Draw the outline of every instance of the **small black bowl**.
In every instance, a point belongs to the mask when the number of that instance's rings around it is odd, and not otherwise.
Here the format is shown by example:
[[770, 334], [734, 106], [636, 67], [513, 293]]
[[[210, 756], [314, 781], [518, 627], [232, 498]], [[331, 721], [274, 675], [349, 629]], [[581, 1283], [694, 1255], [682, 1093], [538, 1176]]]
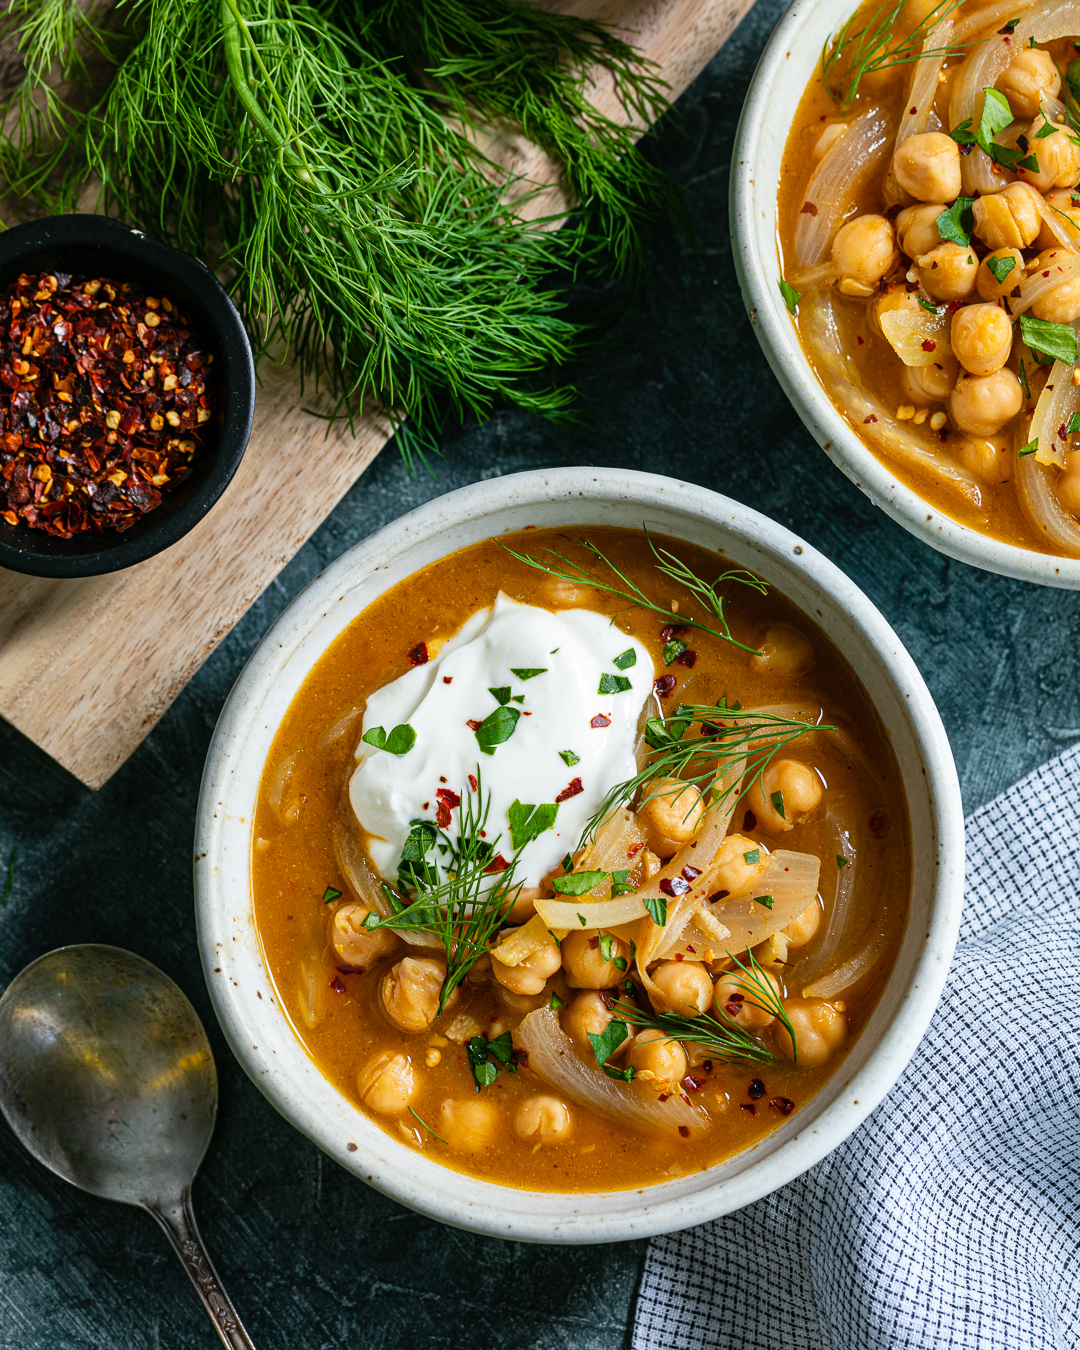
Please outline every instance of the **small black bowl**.
[[86, 532], [66, 540], [29, 527], [0, 520], [0, 567], [28, 574], [58, 578], [82, 577], [113, 572], [143, 561], [169, 547], [193, 528], [219, 499], [239, 466], [250, 436], [255, 398], [255, 372], [250, 342], [237, 310], [216, 278], [200, 261], [107, 217], [92, 215], [51, 216], [0, 232], [0, 291], [23, 273], [55, 272], [136, 282], [167, 293], [189, 317], [205, 348], [213, 353], [216, 408], [205, 445], [196, 453], [190, 476], [126, 531]]

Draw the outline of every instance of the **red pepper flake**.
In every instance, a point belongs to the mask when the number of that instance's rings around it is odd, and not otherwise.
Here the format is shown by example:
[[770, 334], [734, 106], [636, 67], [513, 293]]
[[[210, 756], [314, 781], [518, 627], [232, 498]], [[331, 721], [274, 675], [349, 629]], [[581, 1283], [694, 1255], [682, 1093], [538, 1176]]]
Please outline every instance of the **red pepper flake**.
[[329, 987], [339, 994], [347, 993], [346, 987], [338, 975], [335, 975], [329, 983]]
[[695, 954], [696, 956], [696, 948], [691, 944], [687, 943], [687, 949], [688, 953]]
[[742, 828], [744, 832], [753, 831], [757, 826], [757, 818], [753, 811], [749, 809], [745, 811]]
[[933, 352], [936, 348], [936, 341], [932, 339], [925, 339], [921, 345], [923, 350], [927, 352]]
[[1057, 434], [1063, 440], [1067, 440], [1068, 433], [1064, 424], [1060, 424], [1058, 429]]
[[682, 870], [682, 876], [689, 882], [691, 882], [701, 875], [701, 870], [687, 864]]
[[529, 1056], [527, 1050], [515, 1049], [511, 1053], [511, 1059], [521, 1067], [528, 1068]]
[[149, 296], [141, 285], [102, 278], [75, 277], [60, 273], [21, 274], [0, 296], [0, 517], [66, 539], [81, 534], [128, 529], [190, 475], [194, 458], [203, 447], [213, 419], [216, 398], [207, 372], [213, 358], [203, 351], [187, 319], [166, 296]]
[[857, 341], [858, 345], [864, 345], [864, 339], [861, 335], [857, 335]]
[[912, 107], [909, 111], [910, 111], [910, 115], [914, 116], [918, 114], [918, 109], [916, 105], [916, 107]]
[[878, 419], [875, 414], [871, 414], [863, 419], [864, 424], [876, 423]]
[[591, 950], [597, 950], [599, 947], [599, 936], [593, 936], [589, 938], [589, 946]]
[[756, 1115], [756, 1106], [751, 1103], [743, 1103], [740, 1108], [752, 1115]]
[[748, 1089], [748, 1094], [751, 1099], [756, 1101], [766, 1095], [766, 1089], [762, 1079], [756, 1078], [750, 1081]]
[[688, 1074], [681, 1080], [681, 1087], [687, 1092], [698, 1092], [706, 1081], [706, 1077], [698, 1077]]
[[408, 654], [408, 659], [413, 666], [420, 666], [428, 663], [429, 659], [429, 655], [426, 643], [422, 642], [414, 647]]
[[728, 897], [731, 891], [725, 889], [721, 889], [709, 896], [709, 900], [711, 903], [715, 903]]
[[687, 625], [666, 625], [661, 631], [660, 637], [662, 642], [666, 644], [676, 637], [687, 631]]
[[817, 215], [818, 209], [812, 202], [805, 201], [800, 211], [800, 214], [807, 214], [813, 217]]
[[689, 883], [679, 876], [669, 879], [664, 877], [659, 883], [659, 889], [666, 895], [673, 898], [687, 893], [690, 889]]
[[681, 1137], [685, 1139], [690, 1138], [690, 1130], [688, 1126], [682, 1124], [678, 1126], [678, 1131]]
[[888, 826], [888, 819], [884, 811], [873, 812], [869, 819], [868, 825], [871, 832], [875, 837], [880, 838], [884, 837], [887, 832]]
[[[460, 804], [460, 796], [455, 792], [447, 788], [440, 788], [436, 790], [436, 797], [445, 803], [451, 810], [457, 808]], [[440, 781], [446, 781], [444, 778]]]
[[484, 869], [485, 874], [501, 873], [509, 868], [509, 863], [501, 853], [496, 855]]
[[954, 315], [960, 308], [962, 308], [965, 302], [961, 300], [954, 300], [949, 303], [947, 307], [947, 312]]
[[1045, 278], [1049, 277], [1051, 271], [1047, 270], [1042, 272], [1042, 276]]
[[695, 665], [697, 657], [697, 652], [691, 649], [687, 649], [676, 658], [676, 663], [686, 667], [691, 668]]
[[602, 728], [610, 725], [611, 719], [603, 714], [598, 714], [591, 719], [590, 726], [593, 728]]
[[724, 1010], [730, 1018], [736, 1018], [741, 1013], [745, 995], [739, 992], [731, 993]]
[[555, 799], [556, 804], [560, 804], [565, 801], [583, 792], [582, 782], [579, 776], [570, 781], [568, 785]]
[[435, 822], [438, 828], [445, 830], [451, 825], [451, 813], [449, 805], [444, 800], [439, 800], [437, 804]]
[[468, 779], [471, 791], [475, 793], [478, 789], [478, 784], [476, 776], [470, 773]]
[[645, 847], [644, 841], [637, 841], [629, 846], [627, 850], [627, 859], [632, 858]]
[[785, 1116], [789, 1115], [794, 1108], [795, 1104], [792, 1100], [785, 1097], [779, 1097], [771, 1099], [769, 1103], [770, 1107], [778, 1111]]
[[662, 1093], [658, 1095], [658, 1099], [661, 1103], [666, 1102], [669, 1098], [670, 1094]]
[[[465, 724], [475, 733], [481, 725], [481, 720], [477, 719], [469, 719]], [[472, 790], [476, 790], [475, 785], [474, 785]]]
[[665, 674], [654, 681], [654, 691], [659, 698], [666, 698], [673, 692], [676, 682], [675, 676], [670, 674]]
[[444, 676], [442, 678], [444, 685], [449, 685], [452, 683], [453, 677], [451, 676]]

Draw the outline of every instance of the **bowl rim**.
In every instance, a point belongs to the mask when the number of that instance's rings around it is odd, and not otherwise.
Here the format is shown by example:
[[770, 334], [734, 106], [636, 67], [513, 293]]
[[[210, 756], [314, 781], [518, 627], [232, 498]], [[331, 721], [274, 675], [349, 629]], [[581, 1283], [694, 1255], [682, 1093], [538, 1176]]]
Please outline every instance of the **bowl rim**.
[[763, 158], [763, 133], [768, 122], [776, 126], [775, 89], [783, 82], [792, 83], [789, 64], [793, 52], [813, 49], [815, 62], [822, 43], [803, 32], [808, 24], [836, 23], [829, 15], [850, 13], [856, 0], [792, 0], [763, 50], [744, 102], [733, 147], [729, 188], [729, 216], [733, 256], [740, 289], [753, 329], [770, 367], [806, 428], [836, 466], [872, 501], [903, 528], [939, 552], [967, 564], [1014, 579], [1066, 589], [1080, 589], [1080, 560], [1037, 552], [991, 538], [949, 517], [906, 485], [863, 442], [835, 408], [805, 356], [793, 318], [789, 315], [779, 290], [780, 262], [778, 246], [769, 253], [761, 245], [757, 223], [760, 216], [771, 224], [770, 237], [776, 237], [776, 183], [770, 178], [757, 182]]
[[[707, 489], [635, 470], [584, 468], [528, 471], [470, 485], [435, 499], [387, 525], [337, 558], [294, 599], [257, 645], [222, 709], [206, 759], [198, 806], [195, 845], [195, 906], [200, 952], [211, 1001], [226, 1038], [248, 1076], [287, 1120], [343, 1166], [392, 1199], [456, 1227], [516, 1240], [583, 1243], [635, 1239], [689, 1227], [740, 1208], [796, 1178], [843, 1141], [882, 1100], [907, 1064], [932, 1017], [944, 985], [957, 935], [963, 896], [963, 815], [958, 781], [945, 729], [916, 665], [881, 613], [840, 569], [793, 533], [755, 511]], [[583, 496], [593, 501], [684, 512], [722, 535], [718, 548], [727, 552], [735, 543], [794, 571], [793, 556], [808, 588], [822, 595], [860, 631], [917, 748], [921, 768], [904, 781], [910, 797], [913, 778], [927, 791], [926, 816], [937, 847], [925, 937], [916, 936], [917, 954], [890, 1021], [866, 1061], [842, 1082], [842, 1092], [812, 1117], [813, 1102], [807, 1103], [805, 1125], [772, 1152], [732, 1177], [712, 1180], [689, 1195], [651, 1197], [661, 1186], [585, 1195], [619, 1201], [619, 1213], [577, 1213], [571, 1193], [557, 1219], [529, 1211], [529, 1192], [484, 1182], [438, 1164], [436, 1185], [427, 1191], [416, 1181], [417, 1155], [376, 1126], [371, 1129], [405, 1155], [390, 1161], [365, 1143], [344, 1145], [342, 1138], [284, 1075], [277, 1050], [265, 1048], [268, 1013], [287, 1026], [291, 1055], [315, 1081], [327, 1084], [281, 1011], [255, 935], [260, 969], [269, 991], [266, 999], [247, 982], [237, 914], [254, 934], [250, 898], [230, 900], [222, 877], [232, 789], [245, 739], [257, 723], [272, 736], [279, 722], [263, 715], [263, 702], [293, 652], [347, 591], [387, 565], [388, 558], [443, 535], [449, 519], [490, 521], [501, 512], [565, 501], [568, 525]], [[368, 1119], [346, 1102], [357, 1123]], [[233, 796], [237, 813], [248, 798]]]
[[137, 536], [104, 546], [116, 532], [100, 536], [103, 547], [72, 555], [41, 553], [0, 540], [0, 567], [23, 574], [52, 578], [77, 578], [109, 574], [143, 562], [176, 543], [203, 519], [228, 487], [246, 451], [253, 421], [256, 385], [255, 366], [250, 340], [234, 303], [216, 277], [200, 260], [112, 217], [92, 214], [65, 214], [31, 220], [0, 232], [0, 270], [30, 254], [51, 248], [106, 247], [129, 253], [139, 264], [178, 282], [198, 297], [218, 358], [225, 370], [228, 392], [215, 463], [204, 480], [182, 506], [152, 522]]

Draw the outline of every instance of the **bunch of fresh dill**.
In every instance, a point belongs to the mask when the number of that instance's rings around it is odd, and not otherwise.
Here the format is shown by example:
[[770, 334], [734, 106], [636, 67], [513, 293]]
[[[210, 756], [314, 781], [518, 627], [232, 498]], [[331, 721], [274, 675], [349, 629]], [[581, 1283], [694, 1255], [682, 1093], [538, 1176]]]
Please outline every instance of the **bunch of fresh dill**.
[[[97, 183], [97, 207], [202, 257], [226, 278], [261, 354], [272, 346], [316, 384], [326, 379], [338, 414], [352, 415], [374, 394], [398, 424], [410, 417], [430, 441], [446, 417], [483, 416], [499, 403], [561, 416], [573, 397], [552, 375], [580, 336], [552, 279], [584, 262], [618, 275], [641, 271], [643, 222], [678, 203], [674, 187], [637, 152], [636, 137], [665, 109], [664, 84], [627, 43], [597, 23], [506, 0], [124, 0], [87, 7], [79, 0], [11, 0], [3, 37], [21, 53], [25, 76], [1, 109], [0, 166], [8, 196], [24, 210], [71, 211]], [[540, 221], [526, 218], [543, 185], [518, 182], [485, 151], [493, 130], [526, 137], [557, 162], [567, 205]], [[588, 95], [598, 75], [611, 80], [630, 125], [597, 113]]]

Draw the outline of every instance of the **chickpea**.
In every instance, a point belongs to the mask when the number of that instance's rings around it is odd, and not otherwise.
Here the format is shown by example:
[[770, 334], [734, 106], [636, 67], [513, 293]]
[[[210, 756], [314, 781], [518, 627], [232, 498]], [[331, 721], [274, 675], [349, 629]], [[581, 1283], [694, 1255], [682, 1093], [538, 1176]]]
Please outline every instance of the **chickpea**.
[[338, 959], [342, 964], [359, 969], [365, 969], [379, 959], [392, 953], [400, 947], [401, 941], [391, 930], [384, 928], [371, 930], [364, 927], [364, 922], [371, 911], [364, 905], [354, 902], [346, 902], [338, 907], [332, 915], [330, 923], [330, 942]]
[[492, 955], [491, 966], [495, 980], [511, 992], [521, 995], [537, 995], [542, 992], [549, 977], [557, 971], [561, 964], [560, 948], [552, 941], [515, 966], [508, 966]]
[[901, 383], [908, 401], [923, 406], [945, 401], [953, 387], [959, 372], [959, 362], [951, 355], [938, 361], [922, 367], [903, 367], [901, 373]]
[[782, 930], [790, 947], [796, 948], [808, 944], [819, 929], [822, 917], [821, 905], [816, 898]]
[[[826, 1063], [845, 1042], [847, 1035], [847, 1024], [843, 1015], [823, 999], [791, 998], [784, 1000], [784, 1007], [794, 1031], [798, 1065], [805, 1067], [817, 1067]], [[778, 1023], [776, 1030], [778, 1048], [785, 1058], [794, 1062], [796, 1057], [792, 1049], [791, 1039], [782, 1023]]]
[[881, 280], [899, 264], [900, 256], [896, 246], [893, 225], [882, 215], [868, 214], [856, 218], [841, 227], [834, 239], [831, 254], [833, 263], [840, 277], [839, 290], [845, 294], [864, 297], [872, 294]]
[[401, 1114], [416, 1097], [417, 1087], [411, 1062], [408, 1056], [400, 1052], [382, 1051], [358, 1072], [357, 1085], [361, 1101], [371, 1109], [383, 1114]]
[[976, 477], [989, 485], [1010, 481], [1013, 475], [1013, 453], [1009, 436], [998, 435], [990, 437], [962, 437], [954, 448], [960, 464]]
[[919, 280], [926, 293], [933, 299], [944, 301], [967, 300], [975, 294], [977, 273], [979, 264], [974, 249], [949, 242], [941, 245], [916, 259]]
[[992, 250], [1007, 248], [1015, 249], [1028, 247], [1036, 238], [1041, 227], [1041, 218], [1033, 189], [1026, 183], [1010, 183], [1003, 191], [978, 197], [973, 204], [974, 234]]
[[[1070, 324], [1080, 316], [1080, 277], [1053, 287], [1031, 306], [1031, 314], [1040, 319], [1066, 324]], [[1065, 250], [1059, 248], [1043, 251], [1029, 268], [1032, 274], [1050, 271], [1061, 267], [1063, 263], [1074, 255]]]
[[[810, 768], [796, 760], [782, 759], [773, 762], [766, 767], [759, 781], [755, 780], [747, 794], [747, 802], [762, 828], [772, 833], [788, 832], [815, 809], [822, 799], [823, 789], [820, 779]], [[772, 803], [775, 794], [780, 795], [783, 811]]]
[[995, 87], [1006, 97], [1015, 118], [1034, 117], [1039, 113], [1043, 99], [1056, 97], [1061, 88], [1061, 76], [1055, 63], [1049, 53], [1037, 48], [1022, 49], [998, 79]]
[[562, 1027], [582, 1051], [591, 1051], [591, 1043], [588, 1038], [590, 1034], [599, 1036], [603, 1033], [612, 1019], [612, 1014], [599, 994], [593, 990], [578, 994], [567, 1006], [562, 1013]]
[[540, 1094], [526, 1099], [519, 1107], [514, 1118], [514, 1130], [522, 1140], [546, 1144], [559, 1143], [568, 1140], [574, 1132], [574, 1121], [569, 1107], [557, 1097], [547, 1094]]
[[1075, 146], [1068, 128], [1061, 128], [1044, 137], [1039, 138], [1038, 133], [1049, 123], [1040, 114], [1033, 120], [1026, 134], [1030, 154], [1034, 154], [1039, 166], [1038, 172], [1034, 172], [1018, 164], [1015, 168], [1018, 178], [1044, 194], [1052, 188], [1070, 188], [1080, 182], [1080, 147]]
[[646, 1029], [636, 1034], [627, 1054], [627, 1064], [633, 1067], [638, 1075], [647, 1074], [659, 1084], [679, 1083], [686, 1074], [689, 1066], [688, 1056], [685, 1049], [679, 1041], [668, 1038], [664, 1032], [658, 1029]]
[[676, 778], [665, 778], [648, 786], [643, 794], [645, 798], [638, 812], [638, 821], [645, 829], [648, 848], [661, 857], [669, 857], [677, 851], [678, 847], [691, 839], [699, 826], [704, 810], [699, 789]]
[[[1024, 261], [1017, 248], [999, 248], [986, 256], [982, 261], [978, 270], [976, 283], [979, 296], [986, 302], [995, 302], [1008, 296], [1017, 288], [1024, 277]], [[993, 261], [999, 273], [1006, 265], [1006, 260], [1011, 260], [1013, 266], [1005, 271], [1000, 281], [988, 265]]]
[[963, 374], [958, 379], [949, 400], [949, 415], [955, 426], [962, 431], [984, 437], [994, 435], [1019, 412], [1022, 405], [1022, 390], [1018, 377], [1007, 367], [985, 376]]
[[943, 242], [937, 227], [937, 220], [947, 208], [944, 204], [925, 204], [921, 203], [902, 209], [896, 217], [896, 237], [900, 248], [908, 257], [913, 259], [930, 251]]
[[[1056, 218], [1058, 226], [1066, 226], [1071, 222], [1074, 229], [1070, 231], [1070, 238], [1075, 242], [1080, 241], [1080, 193], [1075, 189], [1057, 189], [1046, 194], [1045, 203], [1059, 213]], [[1059, 240], [1053, 233], [1047, 223], [1043, 221], [1034, 245], [1041, 250], [1059, 246]]]
[[1011, 352], [1013, 333], [1012, 324], [1004, 311], [995, 305], [983, 302], [966, 305], [954, 313], [951, 324], [951, 343], [954, 354], [968, 373], [976, 375], [989, 375], [1003, 367]]
[[813, 155], [816, 160], [822, 159], [842, 136], [849, 126], [846, 122], [836, 122], [828, 125], [823, 129], [813, 149]]
[[896, 151], [893, 158], [893, 171], [898, 184], [920, 202], [951, 202], [960, 195], [962, 186], [959, 147], [951, 137], [941, 132], [926, 132], [909, 137]]
[[1063, 476], [1058, 482], [1058, 496], [1061, 503], [1064, 508], [1075, 515], [1080, 515], [1080, 474], [1069, 473]]
[[535, 902], [546, 893], [542, 887], [522, 887], [509, 907], [503, 914], [504, 921], [515, 926], [525, 923], [535, 912]]
[[436, 1019], [439, 1000], [445, 976], [445, 966], [438, 961], [428, 958], [403, 957], [383, 976], [379, 988], [379, 1001], [387, 1017], [394, 1026], [407, 1033], [420, 1033], [426, 1031]]
[[499, 1004], [509, 1012], [522, 1016], [549, 1002], [550, 997], [545, 986], [541, 991], [534, 995], [521, 994], [512, 991], [497, 981], [493, 985], [496, 997]]
[[711, 864], [709, 889], [731, 892], [739, 891], [748, 884], [759, 869], [757, 865], [746, 861], [746, 855], [759, 851], [755, 841], [742, 834], [732, 834], [723, 840]]
[[[717, 977], [714, 988], [716, 1006], [728, 1017], [745, 1029], [755, 1031], [761, 1030], [770, 1025], [777, 1019], [763, 1007], [759, 1005], [762, 1001], [748, 985], [741, 971], [736, 970], [723, 972]], [[762, 969], [762, 976], [773, 988], [776, 993], [782, 995], [780, 982], [772, 972]]]
[[752, 657], [751, 664], [755, 670], [768, 672], [777, 676], [792, 677], [803, 673], [812, 665], [814, 658], [814, 648], [809, 638], [798, 629], [785, 624], [769, 627], [760, 648], [759, 654]]
[[[612, 987], [618, 983], [623, 971], [615, 964], [616, 958], [628, 963], [630, 951], [628, 943], [619, 938], [610, 937], [610, 947], [605, 939], [603, 946], [596, 931], [582, 930], [569, 933], [561, 942], [561, 958], [569, 986], [573, 988], [598, 989]], [[605, 946], [611, 954], [605, 958]]]
[[705, 966], [696, 962], [671, 960], [661, 962], [651, 973], [652, 979], [668, 1006], [663, 1010], [693, 1017], [705, 1012], [712, 1004], [712, 982]]
[[490, 1144], [498, 1123], [497, 1109], [492, 1101], [477, 1097], [462, 1100], [447, 1098], [440, 1107], [438, 1133], [452, 1146], [464, 1151], [477, 1152]]

